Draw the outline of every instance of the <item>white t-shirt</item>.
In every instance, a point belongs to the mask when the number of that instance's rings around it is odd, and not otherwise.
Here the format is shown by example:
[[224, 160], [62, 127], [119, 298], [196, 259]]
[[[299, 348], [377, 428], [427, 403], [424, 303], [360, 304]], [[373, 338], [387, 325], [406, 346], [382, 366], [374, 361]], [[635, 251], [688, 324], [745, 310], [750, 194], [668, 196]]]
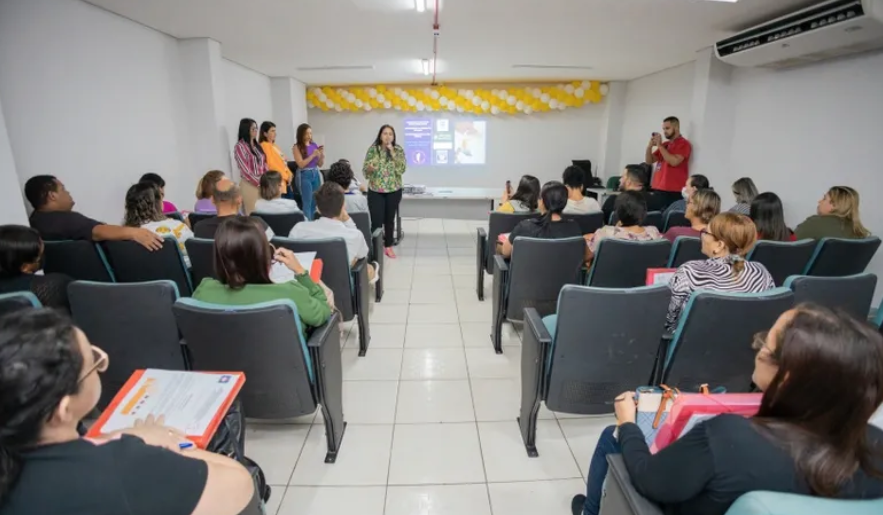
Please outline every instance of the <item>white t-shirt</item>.
[[256, 200], [254, 212], [272, 213], [276, 214], [297, 212], [301, 212], [296, 202], [292, 199], [280, 198], [270, 200], [260, 199]]
[[351, 218], [345, 222], [326, 217], [322, 217], [314, 221], [302, 222], [294, 226], [288, 237], [292, 239], [326, 239], [340, 237], [345, 241], [348, 254], [348, 260], [351, 264], [356, 260], [367, 257], [369, 249], [363, 233], [356, 227]]
[[366, 196], [357, 191], [354, 193], [348, 193], [344, 195], [345, 203], [345, 208], [348, 213], [363, 212], [369, 212], [368, 202]]
[[170, 235], [174, 237], [177, 242], [187, 267], [191, 266], [189, 257], [187, 254], [184, 242], [189, 239], [194, 237], [192, 230], [185, 224], [179, 221], [170, 218], [160, 221], [147, 223], [140, 227], [150, 230], [158, 235], [163, 236]]
[[594, 199], [590, 197], [585, 197], [579, 201], [575, 201], [571, 199], [567, 199], [567, 205], [563, 211], [564, 214], [586, 214], [592, 212], [598, 212], [602, 211], [600, 204]]

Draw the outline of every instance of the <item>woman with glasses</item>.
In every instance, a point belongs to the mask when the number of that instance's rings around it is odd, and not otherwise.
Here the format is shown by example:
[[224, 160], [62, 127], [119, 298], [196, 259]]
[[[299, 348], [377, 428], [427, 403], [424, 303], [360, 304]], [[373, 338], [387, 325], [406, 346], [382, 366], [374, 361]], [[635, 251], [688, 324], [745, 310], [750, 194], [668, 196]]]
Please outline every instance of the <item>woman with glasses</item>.
[[91, 345], [85, 334], [63, 315], [48, 309], [29, 309], [0, 318], [0, 515], [83, 513], [152, 513], [168, 515], [238, 515], [253, 502], [254, 484], [248, 471], [233, 459], [194, 448], [180, 450], [180, 444], [186, 441], [182, 435], [152, 419], [100, 439], [81, 438], [76, 426], [96, 407], [102, 388], [99, 376], [109, 366], [107, 354]]
[[[227, 218], [219, 226], [214, 238], [214, 266], [218, 279], [204, 278], [193, 294], [193, 298], [210, 303], [228, 305], [248, 305], [283, 299], [294, 301], [301, 321], [307, 326], [318, 327], [327, 321], [331, 313], [328, 298], [320, 284], [316, 284], [291, 251], [283, 248], [275, 249], [269, 243], [262, 227], [252, 219], [240, 216]], [[282, 275], [270, 274], [275, 262], [279, 263], [276, 268], [282, 268]]]
[[589, 467], [587, 495], [577, 495], [572, 502], [572, 515], [594, 515], [598, 514], [609, 453], [621, 453], [635, 489], [651, 501], [661, 504], [666, 513], [683, 514], [723, 515], [737, 498], [746, 493], [758, 490], [845, 499], [883, 499], [883, 431], [867, 422], [883, 400], [883, 336], [871, 326], [848, 315], [812, 305], [802, 305], [781, 315], [771, 330], [755, 339], [754, 384], [764, 392], [758, 413], [753, 418], [724, 414], [699, 423], [679, 440], [652, 455], [637, 424], [634, 392], [626, 392], [615, 398], [615, 410], [620, 432], [616, 438], [613, 425], [603, 431]]

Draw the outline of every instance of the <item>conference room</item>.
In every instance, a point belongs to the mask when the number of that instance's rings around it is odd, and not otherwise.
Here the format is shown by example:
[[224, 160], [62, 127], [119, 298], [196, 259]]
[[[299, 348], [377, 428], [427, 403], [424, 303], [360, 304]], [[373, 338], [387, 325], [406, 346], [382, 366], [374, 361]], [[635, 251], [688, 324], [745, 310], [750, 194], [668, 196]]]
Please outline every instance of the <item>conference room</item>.
[[155, 513], [321, 515], [357, 510], [366, 515], [620, 514], [713, 513], [736, 515], [883, 512], [883, 482], [874, 471], [883, 429], [883, 262], [878, 139], [883, 129], [883, 0], [497, 0], [256, 0], [30, 0], [0, 2], [0, 415], [0, 514], [70, 513], [68, 491], [91, 512], [133, 512], [132, 504]]

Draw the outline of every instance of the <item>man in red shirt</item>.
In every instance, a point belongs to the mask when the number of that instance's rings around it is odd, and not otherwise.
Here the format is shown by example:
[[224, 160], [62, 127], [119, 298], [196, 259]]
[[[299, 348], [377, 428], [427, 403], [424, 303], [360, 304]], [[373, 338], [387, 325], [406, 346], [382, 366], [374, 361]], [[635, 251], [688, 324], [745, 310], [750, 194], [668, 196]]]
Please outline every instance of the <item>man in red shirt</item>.
[[[671, 115], [663, 121], [663, 131], [666, 141], [662, 142], [662, 135], [654, 133], [649, 142], [645, 153], [645, 159], [647, 163], [655, 166], [655, 172], [653, 176], [651, 186], [665, 201], [666, 206], [682, 198], [681, 190], [685, 187], [689, 174], [689, 161], [692, 150], [692, 144], [680, 134], [679, 119]], [[658, 149], [653, 151], [654, 145]]]

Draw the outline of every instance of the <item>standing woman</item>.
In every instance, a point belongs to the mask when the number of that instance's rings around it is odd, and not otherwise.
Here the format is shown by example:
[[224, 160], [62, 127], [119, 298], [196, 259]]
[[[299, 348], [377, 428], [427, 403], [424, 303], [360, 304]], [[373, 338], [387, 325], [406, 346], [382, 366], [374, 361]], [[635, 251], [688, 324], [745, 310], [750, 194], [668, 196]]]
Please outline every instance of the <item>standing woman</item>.
[[406, 159], [404, 149], [397, 145], [395, 132], [393, 126], [383, 124], [374, 142], [367, 152], [363, 167], [363, 173], [369, 184], [368, 201], [372, 225], [372, 231], [382, 226], [384, 227], [384, 237], [385, 255], [391, 258], [396, 257], [392, 247], [394, 242], [395, 217], [402, 198], [402, 190], [403, 186], [402, 177], [406, 170]]
[[294, 160], [297, 164], [296, 181], [301, 196], [304, 215], [307, 220], [312, 220], [315, 209], [313, 194], [319, 187], [321, 183], [321, 176], [320, 167], [324, 165], [324, 146], [317, 145], [312, 139], [312, 131], [310, 126], [304, 123], [298, 126], [296, 133], [296, 142], [293, 149]]
[[281, 189], [282, 197], [290, 199], [293, 199], [290, 186], [294, 175], [288, 166], [286, 157], [275, 144], [277, 132], [275, 123], [269, 121], [265, 121], [261, 124], [259, 141], [262, 149], [266, 155], [268, 171], [274, 171], [279, 172], [282, 177]]
[[258, 136], [258, 127], [255, 121], [244, 117], [239, 124], [237, 143], [234, 148], [234, 157], [240, 171], [240, 188], [246, 213], [251, 213], [259, 196], [259, 185], [260, 177], [268, 170], [266, 155], [257, 140]]

